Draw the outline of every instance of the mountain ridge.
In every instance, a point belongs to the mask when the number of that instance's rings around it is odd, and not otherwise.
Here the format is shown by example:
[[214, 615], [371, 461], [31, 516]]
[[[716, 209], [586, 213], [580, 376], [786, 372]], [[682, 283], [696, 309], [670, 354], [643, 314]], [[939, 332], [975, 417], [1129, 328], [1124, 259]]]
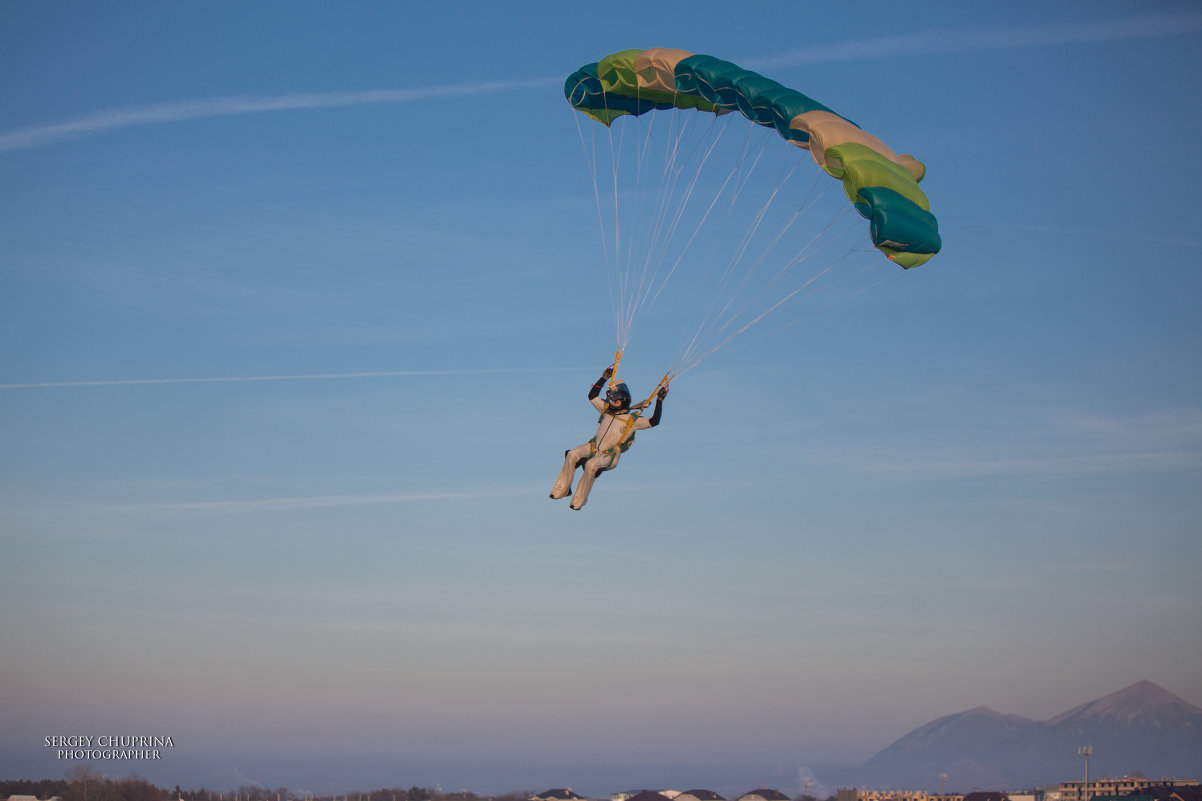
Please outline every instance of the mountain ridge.
[[840, 785], [933, 790], [942, 786], [941, 774], [947, 774], [947, 790], [995, 789], [1012, 790], [1050, 785], [1081, 778], [1084, 766], [1078, 748], [1092, 745], [1090, 777], [1131, 775], [1138, 771], [1149, 777], [1202, 777], [1202, 710], [1146, 678], [1110, 694], [1041, 720], [1001, 713], [983, 705], [941, 717], [919, 726], [859, 765], [835, 772]]
[[1145, 679], [1111, 694], [1071, 709], [1048, 720], [1047, 723], [1054, 726], [1074, 717], [1083, 716], [1121, 716], [1132, 711], [1144, 712], [1150, 709], [1179, 706], [1202, 715], [1202, 709], [1187, 702], [1151, 681]]

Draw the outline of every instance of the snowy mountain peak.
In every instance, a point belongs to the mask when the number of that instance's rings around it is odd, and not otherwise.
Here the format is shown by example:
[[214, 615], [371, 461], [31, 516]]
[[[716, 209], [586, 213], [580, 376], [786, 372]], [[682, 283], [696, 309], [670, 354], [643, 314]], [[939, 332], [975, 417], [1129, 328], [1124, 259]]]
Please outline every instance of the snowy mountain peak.
[[1079, 747], [1093, 745], [1091, 766], [1098, 774], [1131, 775], [1139, 770], [1150, 776], [1181, 776], [1202, 774], [1202, 710], [1152, 682], [1145, 680], [1041, 722], [998, 712], [983, 706], [935, 720], [914, 730], [839, 778], [842, 783], [932, 789], [933, 778], [945, 774], [959, 787], [1033, 787], [1054, 783], [1080, 774]]
[[1142, 680], [1116, 692], [1063, 713], [1048, 721], [1048, 725], [1057, 726], [1071, 719], [1110, 719], [1119, 722], [1133, 722], [1150, 719], [1164, 713], [1178, 714], [1182, 712], [1202, 714], [1202, 709], [1195, 707], [1174, 694], [1150, 681]]

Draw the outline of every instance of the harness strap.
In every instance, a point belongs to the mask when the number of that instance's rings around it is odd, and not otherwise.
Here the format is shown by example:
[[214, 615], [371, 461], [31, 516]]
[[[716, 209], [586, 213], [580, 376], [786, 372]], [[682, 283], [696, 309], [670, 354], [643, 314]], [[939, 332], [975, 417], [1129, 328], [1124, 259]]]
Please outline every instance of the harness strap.
[[[641, 403], [631, 407], [631, 411], [616, 445], [606, 449], [602, 453], [613, 455], [615, 452], [619, 454], [624, 453], [634, 444], [633, 428], [641, 416], [640, 411], [648, 406], [653, 401], [660, 390], [667, 385], [673, 377], [671, 373], [666, 373], [646, 400]], [[590, 448], [590, 459], [597, 454], [597, 445], [596, 436], [589, 440]], [[615, 367], [621, 356], [621, 349], [619, 349], [615, 357]], [[599, 418], [598, 423], [602, 422], [607, 415], [603, 412]], [[611, 387], [614, 382], [611, 377]]]
[[[627, 436], [633, 426], [634, 422], [639, 416], [636, 412], [632, 417], [625, 425], [621, 436], [617, 443], [601, 452], [606, 454], [625, 453], [633, 444], [635, 439], [634, 435]], [[595, 436], [589, 440], [590, 448], [590, 458], [598, 452], [597, 447], [597, 440]], [[602, 423], [607, 415], [603, 413], [599, 418], [598, 423]]]
[[[631, 409], [645, 409], [655, 398], [659, 391], [670, 382], [672, 376], [670, 372], [661, 379], [647, 399]], [[633, 412], [626, 424], [619, 442], [623, 442], [639, 418], [638, 412]], [[629, 441], [633, 442], [633, 435]]]
[[[606, 449], [600, 453], [611, 457], [610, 462], [604, 469], [611, 469], [613, 462], [613, 457], [625, 452], [629, 447], [629, 444], [625, 447], [611, 447]], [[590, 449], [590, 459], [595, 457], [598, 452], [595, 438], [589, 441]]]

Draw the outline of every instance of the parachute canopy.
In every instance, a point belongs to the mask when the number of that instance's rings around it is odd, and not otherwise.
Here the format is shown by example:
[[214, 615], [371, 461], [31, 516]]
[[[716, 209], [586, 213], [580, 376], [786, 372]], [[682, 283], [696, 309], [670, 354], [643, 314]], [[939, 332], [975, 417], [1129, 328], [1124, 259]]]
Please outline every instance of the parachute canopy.
[[754, 123], [775, 129], [786, 141], [808, 150], [817, 164], [843, 184], [844, 190], [858, 212], [870, 221], [870, 234], [874, 245], [891, 260], [905, 268], [922, 265], [941, 249], [936, 217], [931, 213], [928, 199], [918, 185], [925, 172], [923, 164], [908, 154], [898, 155], [875, 136], [815, 100], [759, 74], [723, 60], [674, 49], [622, 50], [577, 70], [565, 81], [565, 96], [574, 108], [607, 127], [621, 115], [640, 115], [653, 110], [690, 109], [722, 115], [736, 110]]

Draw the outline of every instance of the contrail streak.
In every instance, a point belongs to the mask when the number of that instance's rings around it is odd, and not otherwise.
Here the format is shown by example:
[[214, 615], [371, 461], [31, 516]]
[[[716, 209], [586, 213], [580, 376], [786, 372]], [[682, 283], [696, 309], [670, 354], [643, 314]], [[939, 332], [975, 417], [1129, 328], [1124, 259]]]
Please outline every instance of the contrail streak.
[[1107, 42], [1192, 34], [1202, 30], [1202, 13], [1190, 13], [1154, 15], [1113, 20], [1040, 25], [1006, 26], [976, 26], [922, 31], [909, 34], [854, 40], [806, 47], [772, 56], [746, 60], [747, 65], [757, 68], [868, 60], [898, 57], [916, 58], [936, 54]]
[[114, 386], [167, 384], [188, 384], [320, 380], [349, 379], [387, 377], [410, 377], [545, 372], [557, 372], [577, 369], [566, 367], [551, 367], [547, 368], [495, 368], [473, 369], [386, 371], [363, 372], [219, 377], [194, 377], [141, 379], [93, 380], [0, 384], [0, 390], [73, 387]]
[[432, 501], [453, 501], [543, 495], [531, 486], [504, 486], [475, 490], [405, 492], [384, 494], [306, 496], [186, 502], [156, 502], [107, 505], [85, 509], [89, 515], [103, 512], [112, 513], [178, 512], [189, 513], [203, 512], [224, 514], [231, 513], [295, 511], [352, 506], [397, 504]]
[[[1113, 20], [1027, 26], [980, 26], [922, 31], [908, 34], [815, 45], [775, 55], [746, 59], [741, 63], [754, 68], [868, 60], [899, 57], [914, 58], [932, 54], [1051, 46], [1078, 43], [1094, 43], [1192, 34], [1202, 30], [1202, 14], [1192, 13], [1154, 15]], [[147, 124], [176, 122], [241, 114], [387, 104], [544, 88], [561, 84], [561, 76], [512, 81], [477, 82], [424, 88], [301, 94], [262, 97], [240, 96], [102, 110], [67, 122], [0, 133], [0, 151], [35, 148], [69, 138]]]
[[499, 92], [514, 91], [558, 85], [562, 79], [541, 78], [520, 81], [484, 82], [413, 89], [403, 89], [287, 95], [262, 97], [236, 96], [172, 103], [103, 110], [63, 123], [9, 132], [0, 134], [0, 150], [27, 149], [49, 144], [66, 138], [147, 124], [177, 122], [213, 117], [282, 111], [390, 104]]

